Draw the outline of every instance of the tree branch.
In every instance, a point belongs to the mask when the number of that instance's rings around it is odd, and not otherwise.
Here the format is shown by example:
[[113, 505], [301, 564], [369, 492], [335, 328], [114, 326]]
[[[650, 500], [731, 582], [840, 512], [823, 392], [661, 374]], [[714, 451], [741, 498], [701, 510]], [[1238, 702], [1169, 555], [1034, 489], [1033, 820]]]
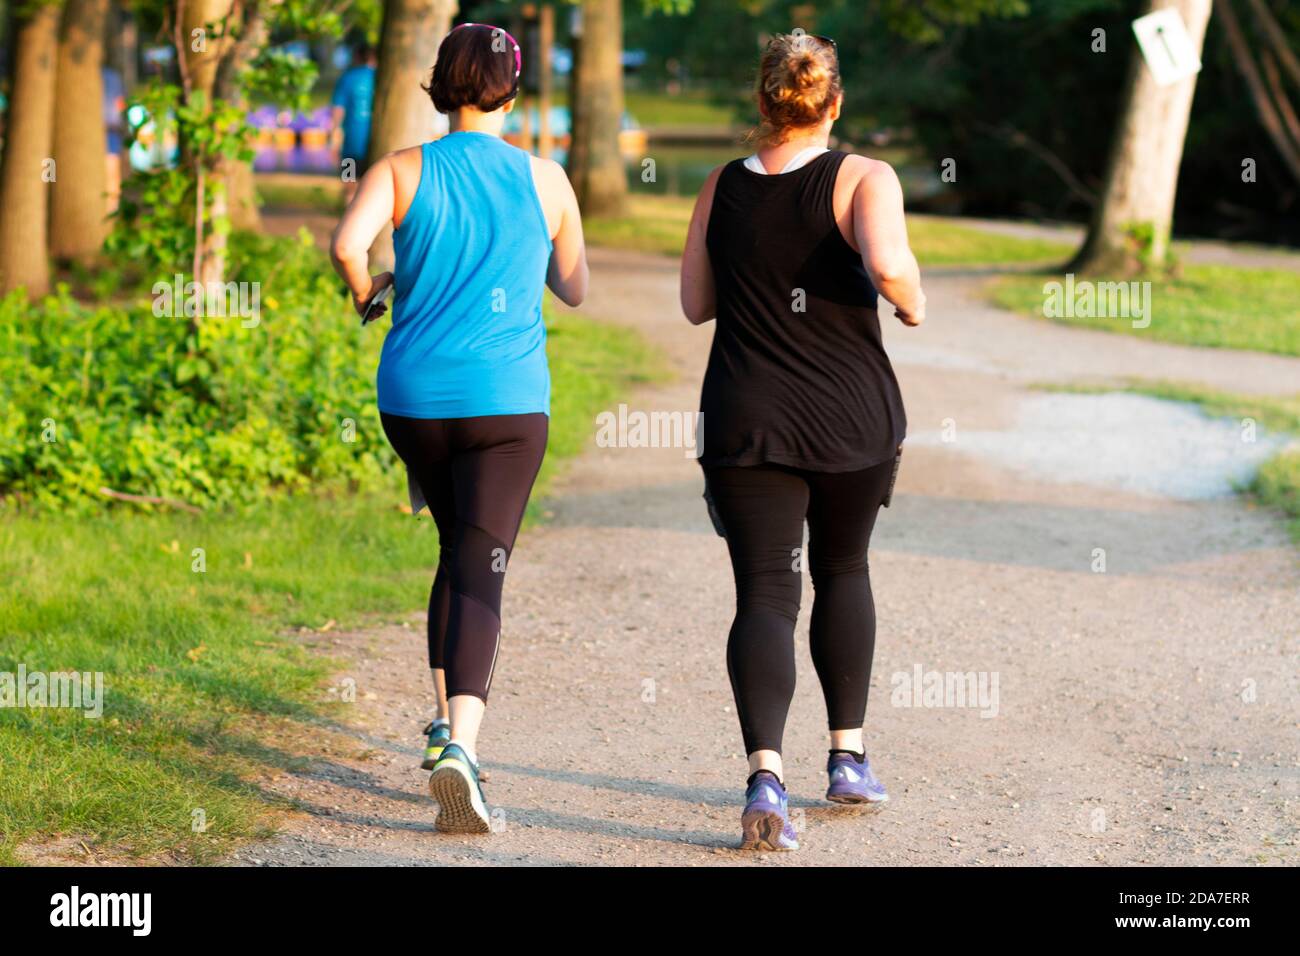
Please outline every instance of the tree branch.
[[1097, 193], [1088, 187], [1074, 175], [1065, 162], [1053, 152], [1024, 133], [1007, 124], [1000, 126], [979, 122], [977, 127], [1004, 139], [1013, 146], [1024, 149], [1038, 158], [1057, 174], [1069, 191], [1089, 206], [1094, 206], [1098, 200]]
[[154, 504], [175, 508], [194, 514], [202, 514], [202, 510], [195, 506], [178, 500], [146, 495], [139, 495], [118, 491], [104, 487], [100, 487], [99, 492], [106, 497], [135, 503]]
[[1246, 40], [1229, 0], [1214, 0], [1214, 5], [1222, 22], [1225, 36], [1235, 61], [1245, 81], [1263, 126], [1276, 147], [1292, 176], [1300, 182], [1300, 151], [1290, 142], [1282, 121], [1270, 98], [1258, 68], [1252, 57]]
[[1290, 47], [1285, 33], [1263, 0], [1247, 0], [1258, 26], [1270, 43], [1277, 57], [1290, 76], [1293, 82], [1300, 86], [1300, 60]]

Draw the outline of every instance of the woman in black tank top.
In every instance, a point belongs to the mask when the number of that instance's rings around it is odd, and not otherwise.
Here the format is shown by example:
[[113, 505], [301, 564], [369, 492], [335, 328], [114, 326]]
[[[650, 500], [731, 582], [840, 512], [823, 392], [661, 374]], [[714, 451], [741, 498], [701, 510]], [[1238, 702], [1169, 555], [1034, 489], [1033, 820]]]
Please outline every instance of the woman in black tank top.
[[907, 242], [900, 183], [888, 164], [826, 149], [832, 124], [839, 116], [842, 92], [833, 40], [797, 32], [774, 38], [761, 59], [757, 98], [763, 118], [758, 154], [714, 170], [697, 200], [682, 263], [682, 305], [691, 323], [718, 320], [702, 391], [702, 463], [714, 521], [727, 541], [736, 581], [737, 610], [728, 640], [727, 661], [751, 772], [742, 819], [743, 847], [796, 849], [782, 777], [781, 744], [795, 677], [793, 634], [800, 603], [804, 524], [809, 528], [808, 564], [816, 593], [811, 620], [811, 651], [827, 707], [830, 739], [828, 800], [879, 805], [888, 799], [864, 754], [862, 731], [875, 637], [875, 618], [867, 565], [867, 547], [878, 510], [889, 503], [906, 424], [899, 386], [883, 346], [877, 306], [883, 297], [905, 325], [918, 326], [925, 316], [918, 269]]

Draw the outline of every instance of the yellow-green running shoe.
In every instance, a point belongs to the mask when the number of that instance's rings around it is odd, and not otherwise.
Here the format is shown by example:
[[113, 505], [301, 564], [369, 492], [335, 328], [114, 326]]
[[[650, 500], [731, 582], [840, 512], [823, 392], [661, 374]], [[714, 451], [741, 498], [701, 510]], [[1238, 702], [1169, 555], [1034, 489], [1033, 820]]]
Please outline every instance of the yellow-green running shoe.
[[427, 745], [424, 751], [421, 767], [424, 770], [432, 770], [442, 753], [445, 746], [450, 740], [450, 727], [448, 722], [444, 720], [434, 720], [422, 731], [427, 737]]

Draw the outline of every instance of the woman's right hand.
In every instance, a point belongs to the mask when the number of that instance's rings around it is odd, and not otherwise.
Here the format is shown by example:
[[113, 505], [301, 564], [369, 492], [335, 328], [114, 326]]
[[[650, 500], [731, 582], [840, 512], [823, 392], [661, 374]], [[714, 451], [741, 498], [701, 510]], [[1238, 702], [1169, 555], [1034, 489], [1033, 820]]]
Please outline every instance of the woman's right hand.
[[[370, 288], [364, 296], [353, 295], [353, 303], [358, 316], [364, 317], [368, 306], [375, 296], [386, 287], [393, 284], [393, 273], [389, 271], [371, 277]], [[379, 305], [372, 314], [372, 320], [381, 316], [387, 311], [387, 303]]]
[[901, 307], [896, 306], [895, 316], [906, 326], [911, 327], [917, 327], [923, 322], [926, 316], [926, 298], [923, 292], [918, 291], [918, 298], [911, 310], [906, 310]]

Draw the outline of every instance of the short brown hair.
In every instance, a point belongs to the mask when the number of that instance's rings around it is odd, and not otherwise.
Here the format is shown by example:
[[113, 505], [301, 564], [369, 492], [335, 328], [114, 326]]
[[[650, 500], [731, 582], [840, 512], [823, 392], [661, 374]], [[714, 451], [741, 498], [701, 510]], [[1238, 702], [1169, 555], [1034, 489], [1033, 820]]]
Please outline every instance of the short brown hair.
[[774, 145], [786, 141], [792, 130], [820, 124], [842, 90], [837, 53], [831, 43], [821, 38], [797, 31], [792, 34], [779, 34], [770, 41], [761, 58], [756, 93], [763, 112], [762, 122], [753, 135], [761, 144]]
[[451, 30], [441, 43], [428, 84], [423, 87], [440, 113], [448, 114], [463, 107], [472, 106], [483, 112], [491, 112], [503, 106], [518, 94], [519, 82], [514, 42], [504, 30], [481, 24], [468, 24]]

